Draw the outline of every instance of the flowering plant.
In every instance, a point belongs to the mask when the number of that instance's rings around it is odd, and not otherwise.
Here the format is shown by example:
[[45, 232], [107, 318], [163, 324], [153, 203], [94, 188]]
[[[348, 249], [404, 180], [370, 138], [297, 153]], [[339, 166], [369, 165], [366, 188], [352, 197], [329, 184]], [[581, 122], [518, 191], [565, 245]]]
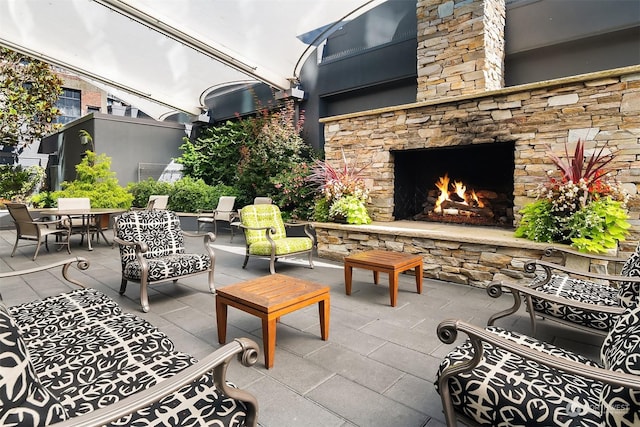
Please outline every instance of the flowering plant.
[[326, 216], [331, 220], [343, 220], [351, 224], [369, 224], [371, 220], [366, 209], [366, 203], [369, 198], [369, 192], [362, 174], [369, 165], [365, 165], [361, 167], [349, 166], [343, 150], [342, 154], [344, 167], [337, 169], [325, 161], [316, 160], [308, 181], [317, 185], [324, 202], [316, 204], [327, 208]]
[[573, 157], [569, 156], [565, 145], [566, 161], [551, 153], [548, 155], [558, 167], [562, 175], [560, 180], [554, 178], [538, 187], [536, 201], [521, 210], [522, 218], [519, 226], [516, 230], [516, 236], [542, 242], [554, 242], [568, 244], [583, 252], [602, 252], [616, 247], [619, 241], [624, 240], [630, 226], [626, 206], [628, 195], [617, 181], [610, 178], [605, 167], [612, 159], [611, 155], [604, 155], [603, 146], [598, 153], [594, 152], [585, 164], [584, 144], [579, 139]]

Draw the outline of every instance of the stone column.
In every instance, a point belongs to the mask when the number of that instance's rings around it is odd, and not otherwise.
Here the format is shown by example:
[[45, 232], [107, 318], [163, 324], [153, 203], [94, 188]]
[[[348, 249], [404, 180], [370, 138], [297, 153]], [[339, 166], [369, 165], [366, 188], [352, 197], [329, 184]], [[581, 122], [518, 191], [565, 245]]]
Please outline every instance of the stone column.
[[418, 44], [417, 52], [418, 76], [417, 101], [431, 100], [443, 97], [469, 94], [502, 88], [504, 84], [503, 66], [504, 48], [505, 0], [417, 0]]

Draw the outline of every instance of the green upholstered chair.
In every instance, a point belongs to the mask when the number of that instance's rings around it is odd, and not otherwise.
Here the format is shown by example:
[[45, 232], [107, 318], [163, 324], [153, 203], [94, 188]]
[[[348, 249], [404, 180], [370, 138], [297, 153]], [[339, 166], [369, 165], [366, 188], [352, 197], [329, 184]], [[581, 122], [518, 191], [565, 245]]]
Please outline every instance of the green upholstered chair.
[[[245, 235], [246, 247], [246, 254], [243, 266], [245, 268], [250, 256], [265, 257], [270, 259], [270, 273], [275, 274], [275, 261], [281, 257], [300, 254], [308, 254], [310, 268], [314, 267], [312, 259], [314, 249], [316, 242], [311, 223], [284, 223], [278, 206], [271, 204], [255, 204], [246, 206], [240, 211], [240, 226]], [[286, 227], [304, 227], [304, 237], [287, 237]]]

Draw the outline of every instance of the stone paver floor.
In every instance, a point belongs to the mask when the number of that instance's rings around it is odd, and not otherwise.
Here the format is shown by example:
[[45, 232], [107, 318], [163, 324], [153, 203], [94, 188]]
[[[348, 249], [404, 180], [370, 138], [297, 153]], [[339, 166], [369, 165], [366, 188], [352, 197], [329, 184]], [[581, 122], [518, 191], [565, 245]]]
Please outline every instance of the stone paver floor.
[[[483, 289], [425, 279], [423, 294], [416, 294], [414, 276], [402, 273], [399, 282], [398, 306], [389, 306], [388, 279], [382, 274], [379, 286], [373, 285], [372, 273], [366, 270], [354, 269], [352, 296], [345, 296], [343, 269], [341, 263], [315, 258], [315, 269], [309, 269], [304, 260], [280, 260], [276, 267], [276, 272], [331, 286], [331, 316], [329, 341], [320, 340], [317, 305], [311, 306], [282, 317], [277, 329], [277, 343], [274, 368], [266, 370], [261, 356], [255, 366], [246, 369], [235, 362], [227, 374], [230, 380], [256, 395], [260, 405], [259, 424], [265, 427], [310, 426], [416, 427], [444, 425], [440, 399], [433, 386], [436, 369], [441, 359], [453, 346], [440, 343], [435, 333], [437, 323], [448, 318], [460, 318], [478, 325], [485, 325], [488, 316], [509, 306], [509, 298], [491, 299]], [[88, 258], [92, 266], [85, 272], [72, 272], [88, 286], [97, 288], [119, 302], [124, 309], [144, 317], [171, 337], [178, 349], [200, 358], [218, 347], [215, 313], [215, 298], [208, 290], [205, 275], [153, 287], [149, 289], [150, 311], [144, 314], [139, 307], [139, 286], [130, 283], [124, 297], [118, 294], [120, 283], [120, 264], [118, 250], [100, 242], [91, 253], [79, 245], [79, 237], [73, 236], [72, 255]], [[268, 261], [251, 258], [245, 270], [241, 268], [244, 255], [243, 236], [238, 236], [229, 244], [229, 234], [221, 234], [216, 241], [215, 286], [222, 287], [268, 274]], [[23, 281], [0, 282], [0, 293], [9, 306], [70, 290], [69, 286], [56, 278], [60, 272], [56, 270], [53, 274], [36, 274]], [[31, 258], [35, 247], [22, 244], [15, 257], [10, 257], [15, 235], [14, 230], [0, 230], [0, 271], [30, 268], [70, 257], [66, 252], [47, 252], [43, 248], [35, 263]], [[538, 337], [594, 357], [603, 338], [540, 321]], [[242, 336], [254, 339], [262, 349], [260, 319], [230, 307], [228, 318], [227, 340]], [[527, 315], [523, 312], [502, 321], [497, 325], [528, 333], [529, 329]], [[199, 251], [202, 246], [200, 239], [188, 239], [188, 250]]]

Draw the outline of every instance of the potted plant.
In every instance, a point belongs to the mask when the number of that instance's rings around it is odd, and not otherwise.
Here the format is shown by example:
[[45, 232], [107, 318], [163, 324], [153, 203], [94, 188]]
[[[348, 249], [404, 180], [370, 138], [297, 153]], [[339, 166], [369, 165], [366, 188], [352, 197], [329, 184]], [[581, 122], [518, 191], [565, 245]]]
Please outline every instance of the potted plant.
[[363, 177], [363, 172], [369, 165], [358, 167], [354, 166], [350, 167], [343, 152], [342, 152], [344, 168], [337, 169], [325, 161], [316, 160], [311, 174], [308, 178], [309, 181], [316, 184], [321, 195], [316, 204], [315, 216], [318, 221], [324, 218], [337, 222], [343, 222], [351, 224], [367, 224], [372, 222], [366, 208], [366, 203], [369, 197], [369, 191]]
[[613, 159], [611, 155], [604, 155], [604, 146], [594, 151], [585, 163], [584, 143], [579, 139], [572, 157], [565, 144], [565, 160], [550, 152], [549, 157], [558, 168], [561, 175], [559, 179], [552, 178], [538, 188], [535, 202], [526, 206], [520, 212], [523, 217], [514, 235], [541, 242], [552, 242], [570, 245], [582, 252], [604, 253], [617, 247], [618, 242], [624, 240], [629, 228], [627, 207], [628, 195], [619, 183], [609, 177], [606, 167]]

